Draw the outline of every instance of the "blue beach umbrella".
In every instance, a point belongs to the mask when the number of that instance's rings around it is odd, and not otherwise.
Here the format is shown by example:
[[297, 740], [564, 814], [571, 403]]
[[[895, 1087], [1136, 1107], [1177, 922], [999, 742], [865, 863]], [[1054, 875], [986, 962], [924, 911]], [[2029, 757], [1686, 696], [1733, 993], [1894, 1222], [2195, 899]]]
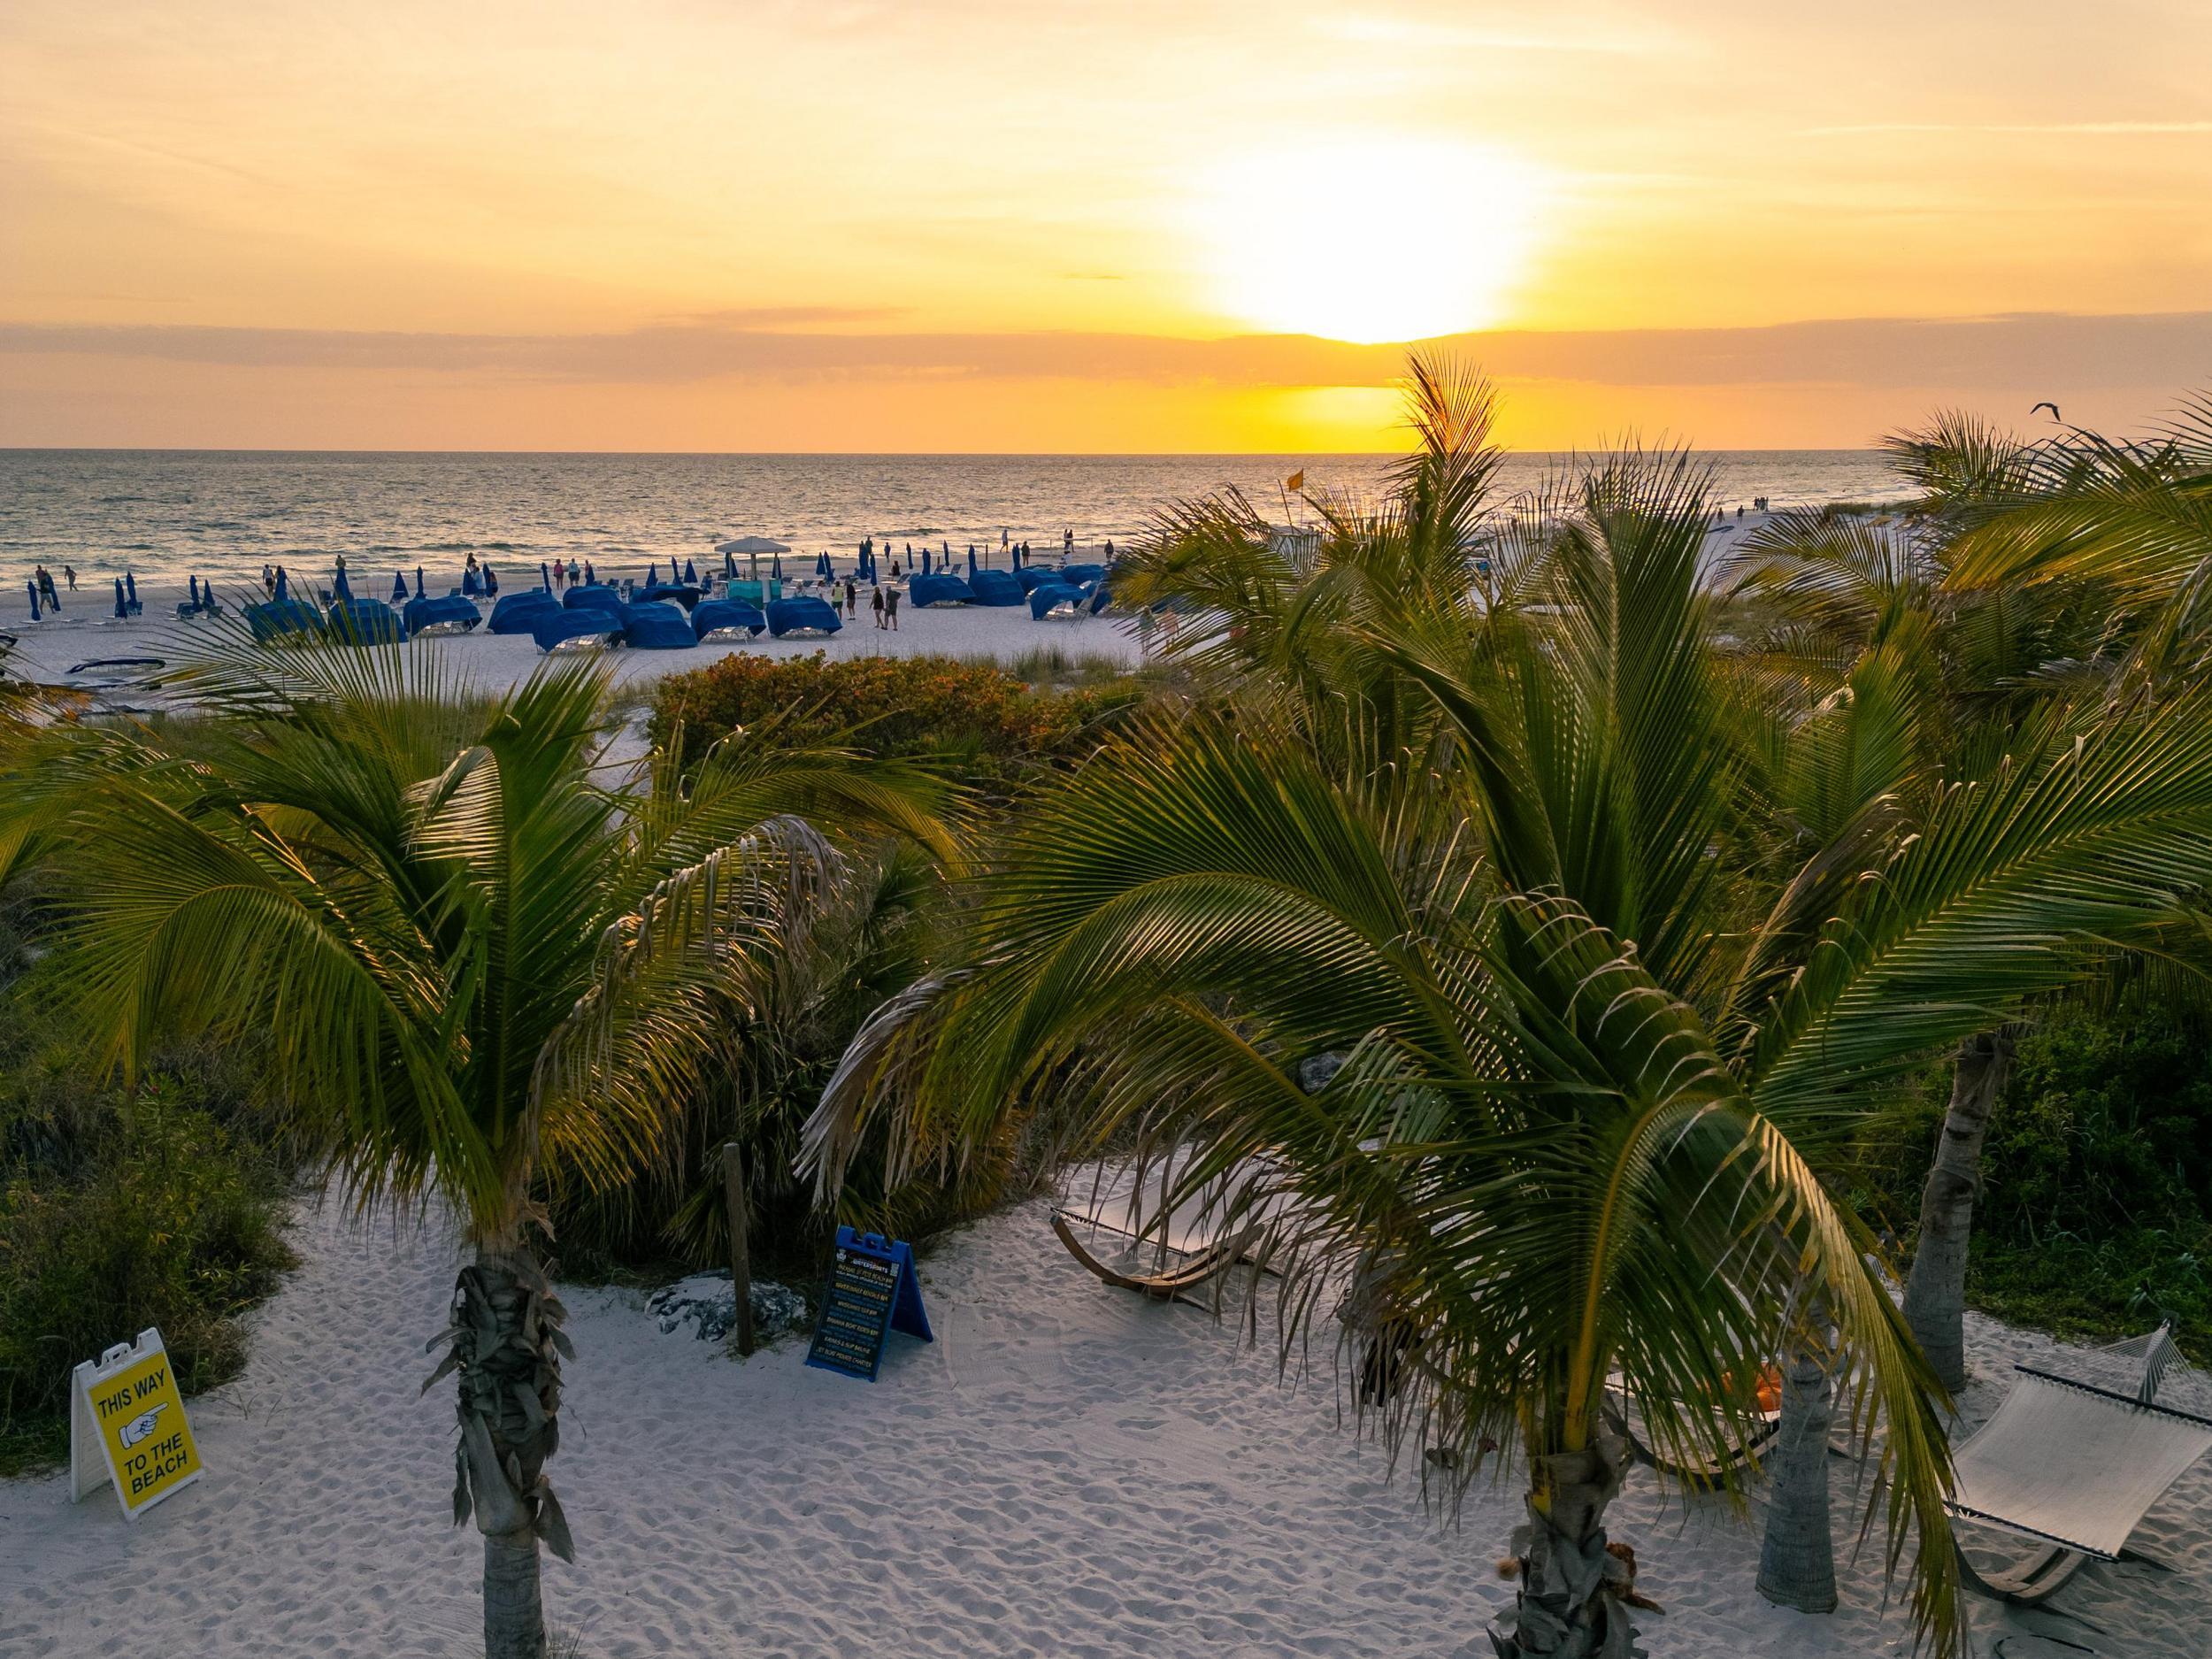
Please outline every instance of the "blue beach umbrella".
[[932, 554], [926, 545], [922, 553], [921, 565], [922, 573], [926, 574], [932, 573]]
[[414, 597], [420, 598], [425, 597], [424, 569], [419, 565], [415, 577]]
[[190, 609], [196, 613], [203, 606], [196, 575], [190, 575], [188, 579], [188, 587]]
[[124, 580], [130, 606], [134, 610], [138, 607], [138, 598], [135, 588], [134, 576], [127, 571]]
[[115, 595], [114, 616], [119, 619], [127, 618], [127, 611], [124, 584], [121, 579], [117, 579], [114, 583]]
[[283, 565], [277, 566], [275, 586], [273, 597], [278, 602], [284, 602], [288, 596], [288, 572]]
[[652, 587], [660, 585], [657, 574], [657, 560], [649, 561], [649, 568], [646, 579], [646, 586]]
[[724, 555], [726, 578], [734, 579], [736, 574], [733, 555], [726, 549]]
[[972, 578], [978, 573], [977, 552], [974, 544], [970, 544], [967, 552], [968, 572]]
[[462, 589], [464, 595], [472, 597], [476, 595], [480, 589], [480, 582], [477, 572], [465, 566], [463, 574]]
[[334, 595], [338, 601], [350, 601], [352, 597], [348, 572], [342, 565], [336, 568], [334, 584]]
[[540, 565], [541, 585], [544, 590], [549, 594], [552, 590], [552, 586], [548, 563], [542, 560]]
[[592, 563], [588, 558], [584, 565], [584, 580], [586, 585], [596, 585], [596, 580]]
[[772, 578], [780, 581], [785, 578], [780, 561], [780, 553], [773, 557], [772, 564]]
[[688, 585], [697, 585], [698, 580], [693, 560], [687, 557], [685, 562], [683, 572], [683, 581]]
[[828, 551], [825, 549], [818, 557], [816, 572], [818, 576], [826, 580], [834, 576]]
[[28, 580], [27, 583], [30, 604], [30, 619], [35, 622], [40, 619], [40, 600], [35, 580]]
[[403, 604], [409, 596], [403, 572], [396, 572], [391, 601], [394, 604]]

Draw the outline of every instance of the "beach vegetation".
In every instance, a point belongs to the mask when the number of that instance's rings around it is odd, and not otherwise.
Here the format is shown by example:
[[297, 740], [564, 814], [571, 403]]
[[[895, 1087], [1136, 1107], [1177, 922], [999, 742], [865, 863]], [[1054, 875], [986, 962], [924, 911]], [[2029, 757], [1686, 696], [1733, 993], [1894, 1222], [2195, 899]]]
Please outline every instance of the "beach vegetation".
[[316, 644], [257, 645], [237, 632], [194, 670], [188, 688], [215, 718], [183, 755], [145, 726], [53, 729], [0, 814], [0, 854], [38, 874], [61, 919], [76, 1015], [98, 1039], [93, 1057], [129, 1081], [144, 1077], [165, 1041], [250, 1046], [262, 1079], [360, 1205], [445, 1205], [472, 1250], [456, 1283], [429, 1384], [452, 1375], [458, 1434], [452, 1515], [483, 1534], [484, 1642], [488, 1659], [540, 1659], [546, 1647], [540, 1546], [571, 1557], [575, 1544], [545, 1468], [558, 1445], [565, 1310], [546, 1276], [543, 1189], [551, 1181], [610, 1189], [669, 1156], [678, 1121], [669, 1103], [695, 1094], [714, 1053], [703, 1035], [720, 1011], [757, 994], [810, 908], [842, 886], [848, 845], [897, 835], [949, 860], [939, 783], [906, 767], [840, 750], [728, 739], [681, 763], [680, 733], [632, 767], [603, 765], [611, 733], [605, 670], [589, 663], [551, 664], [502, 693], [477, 691], [423, 645], [372, 651]]

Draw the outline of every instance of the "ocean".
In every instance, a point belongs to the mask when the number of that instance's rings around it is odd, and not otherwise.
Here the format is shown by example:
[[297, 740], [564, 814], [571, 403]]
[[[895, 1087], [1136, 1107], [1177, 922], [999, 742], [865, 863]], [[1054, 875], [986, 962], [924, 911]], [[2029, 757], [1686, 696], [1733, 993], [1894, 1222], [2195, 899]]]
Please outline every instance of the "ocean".
[[[265, 561], [316, 577], [342, 552], [359, 580], [421, 564], [449, 586], [466, 555], [520, 574], [555, 557], [590, 559], [603, 573], [641, 575], [649, 560], [707, 557], [716, 541], [754, 534], [787, 541], [799, 557], [851, 553], [864, 534], [895, 543], [999, 546], [1002, 536], [1056, 549], [1066, 530], [1086, 547], [1136, 538], [1161, 505], [1235, 483], [1271, 510], [1282, 480], [1302, 467], [1308, 487], [1375, 491], [1393, 458], [1386, 456], [899, 456], [69, 451], [0, 449], [0, 572], [17, 588], [35, 564], [73, 568], [87, 587], [124, 573], [178, 584], [196, 574], [226, 588], [257, 583]], [[1716, 504], [1881, 499], [1903, 493], [1877, 451], [1711, 452]], [[1525, 452], [1502, 468], [1502, 494], [1534, 486], [1569, 457]]]

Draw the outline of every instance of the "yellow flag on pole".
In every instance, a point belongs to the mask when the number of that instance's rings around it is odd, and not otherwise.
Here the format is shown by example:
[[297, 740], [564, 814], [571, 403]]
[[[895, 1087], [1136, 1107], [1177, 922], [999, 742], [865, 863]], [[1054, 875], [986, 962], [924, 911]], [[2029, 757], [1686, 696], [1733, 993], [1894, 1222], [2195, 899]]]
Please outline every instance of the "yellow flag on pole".
[[1286, 488], [1295, 491], [1302, 489], [1304, 480], [1303, 471], [1301, 469], [1289, 476], [1286, 482]]

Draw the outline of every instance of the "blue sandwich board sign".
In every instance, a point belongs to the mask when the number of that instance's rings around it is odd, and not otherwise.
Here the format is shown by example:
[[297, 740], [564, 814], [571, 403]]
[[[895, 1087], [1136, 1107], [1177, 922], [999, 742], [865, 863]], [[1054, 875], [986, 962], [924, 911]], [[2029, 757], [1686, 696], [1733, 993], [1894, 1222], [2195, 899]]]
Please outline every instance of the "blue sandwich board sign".
[[910, 1245], [839, 1226], [831, 1266], [806, 1364], [873, 1382], [878, 1375], [889, 1331], [895, 1329], [926, 1341], [933, 1340], [920, 1293]]

